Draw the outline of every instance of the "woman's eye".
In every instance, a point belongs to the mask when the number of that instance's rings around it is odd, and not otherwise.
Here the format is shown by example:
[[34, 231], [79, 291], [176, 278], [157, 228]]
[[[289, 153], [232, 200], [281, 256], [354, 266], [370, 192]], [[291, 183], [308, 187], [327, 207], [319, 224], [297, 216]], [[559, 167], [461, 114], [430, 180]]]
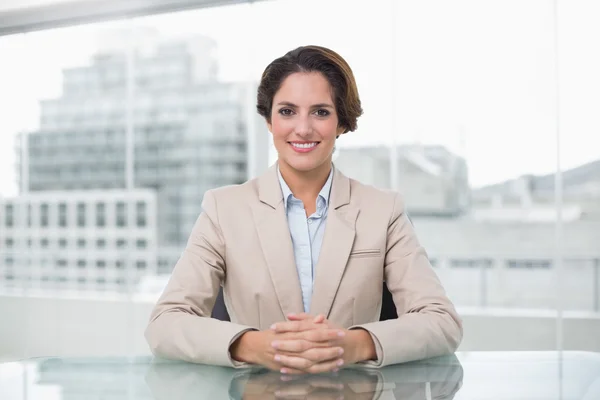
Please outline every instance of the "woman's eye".
[[327, 116], [331, 113], [327, 110], [323, 109], [320, 109], [316, 111], [316, 112], [318, 116], [323, 117]]
[[287, 116], [292, 115], [293, 111], [290, 109], [283, 108], [285, 109], [280, 109], [279, 112], [281, 115]]

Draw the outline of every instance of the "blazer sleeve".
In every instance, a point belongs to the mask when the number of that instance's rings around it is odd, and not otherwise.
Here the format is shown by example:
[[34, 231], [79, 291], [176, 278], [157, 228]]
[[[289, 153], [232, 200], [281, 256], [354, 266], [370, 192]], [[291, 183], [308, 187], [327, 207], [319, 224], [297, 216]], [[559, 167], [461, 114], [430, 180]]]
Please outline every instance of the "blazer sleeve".
[[453, 353], [458, 348], [463, 336], [462, 322], [453, 305], [432, 268], [424, 248], [420, 245], [412, 225], [405, 212], [401, 196], [397, 194], [394, 203], [393, 210], [388, 229], [384, 270], [385, 279], [397, 309], [398, 318], [355, 326], [350, 329], [361, 328], [366, 330], [371, 334], [377, 350], [378, 361], [368, 361], [363, 364], [377, 367], [423, 359]]
[[215, 197], [212, 191], [207, 191], [204, 196], [201, 213], [194, 226], [186, 247], [175, 267], [168, 283], [152, 312], [145, 334], [146, 339], [154, 355], [165, 358], [205, 364], [239, 367], [245, 365], [231, 359], [229, 347], [242, 334], [255, 328], [210, 318], [213, 307], [226, 271], [225, 252], [225, 241], [219, 226]]

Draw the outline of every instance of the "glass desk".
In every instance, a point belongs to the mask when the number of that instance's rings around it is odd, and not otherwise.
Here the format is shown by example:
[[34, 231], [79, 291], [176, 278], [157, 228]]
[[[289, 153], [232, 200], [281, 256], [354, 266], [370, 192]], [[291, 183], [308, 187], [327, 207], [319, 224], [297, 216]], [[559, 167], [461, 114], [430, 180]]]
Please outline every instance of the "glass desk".
[[375, 370], [355, 368], [343, 369], [336, 374], [305, 376], [290, 379], [279, 374], [259, 369], [239, 370], [146, 358], [38, 358], [0, 364], [0, 400], [77, 400], [82, 399], [101, 400], [152, 399], [160, 400], [201, 399], [408, 399], [503, 399], [543, 400], [554, 399], [600, 400], [600, 353], [570, 352], [470, 352]]

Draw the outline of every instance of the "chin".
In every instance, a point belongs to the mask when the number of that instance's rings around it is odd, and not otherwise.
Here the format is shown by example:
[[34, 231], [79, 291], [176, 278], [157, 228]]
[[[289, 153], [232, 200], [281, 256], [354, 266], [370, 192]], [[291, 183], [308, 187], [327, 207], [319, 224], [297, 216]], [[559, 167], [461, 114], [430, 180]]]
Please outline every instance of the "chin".
[[292, 168], [297, 171], [304, 172], [308, 172], [316, 169], [320, 167], [328, 161], [326, 160], [311, 160], [308, 159], [304, 160], [285, 160], [286, 163]]

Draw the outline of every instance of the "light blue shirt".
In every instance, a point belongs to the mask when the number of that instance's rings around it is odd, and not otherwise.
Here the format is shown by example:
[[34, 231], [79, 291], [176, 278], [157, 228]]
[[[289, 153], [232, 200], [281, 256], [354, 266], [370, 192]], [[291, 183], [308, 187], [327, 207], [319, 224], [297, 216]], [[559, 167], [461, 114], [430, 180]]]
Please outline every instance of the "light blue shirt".
[[333, 175], [333, 165], [328, 178], [317, 198], [316, 211], [307, 218], [305, 209], [302, 201], [294, 197], [290, 189], [284, 180], [278, 168], [278, 176], [283, 195], [284, 205], [293, 247], [295, 261], [301, 287], [304, 309], [307, 314], [310, 310], [315, 271], [323, 240], [327, 217], [330, 193]]

